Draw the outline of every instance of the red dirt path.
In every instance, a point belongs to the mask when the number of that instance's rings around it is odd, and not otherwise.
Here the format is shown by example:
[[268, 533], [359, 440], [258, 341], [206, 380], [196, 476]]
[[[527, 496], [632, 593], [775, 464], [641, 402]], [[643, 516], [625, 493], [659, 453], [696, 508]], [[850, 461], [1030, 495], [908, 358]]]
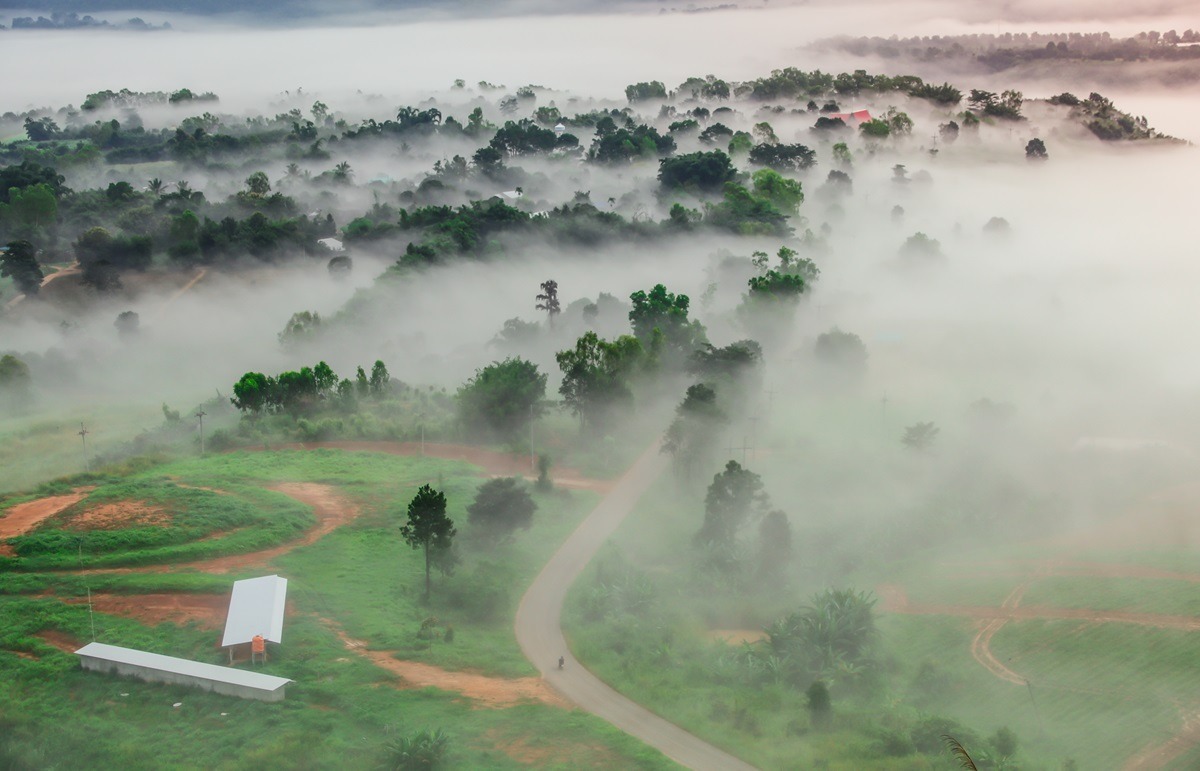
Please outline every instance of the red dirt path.
[[83, 499], [93, 488], [79, 488], [71, 493], [43, 498], [9, 507], [6, 515], [0, 518], [0, 538], [9, 538], [21, 535], [31, 530], [41, 522]]
[[569, 704], [538, 677], [530, 677], [511, 679], [491, 677], [475, 673], [449, 671], [427, 664], [395, 658], [392, 652], [369, 649], [365, 642], [350, 637], [327, 619], [322, 619], [340, 638], [347, 649], [370, 660], [377, 666], [399, 676], [407, 688], [429, 687], [460, 693], [484, 707], [502, 708], [524, 703], [539, 702], [562, 708], [569, 708]]
[[[132, 595], [93, 593], [91, 597], [94, 611], [130, 618], [151, 626], [166, 622], [178, 624], [193, 622], [205, 629], [219, 629], [223, 627], [230, 597], [224, 594], [161, 593]], [[84, 605], [88, 602], [86, 597], [63, 599], [67, 604]]]

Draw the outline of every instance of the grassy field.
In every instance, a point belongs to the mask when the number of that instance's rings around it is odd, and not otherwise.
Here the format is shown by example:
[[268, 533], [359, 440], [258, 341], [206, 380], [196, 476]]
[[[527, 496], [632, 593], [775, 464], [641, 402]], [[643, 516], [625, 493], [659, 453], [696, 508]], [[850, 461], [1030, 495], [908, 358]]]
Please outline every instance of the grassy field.
[[[790, 589], [759, 592], [696, 584], [687, 537], [699, 527], [703, 502], [678, 491], [673, 480], [664, 477], [644, 499], [569, 595], [567, 622], [574, 653], [615, 688], [710, 741], [763, 768], [956, 768], [936, 738], [943, 732], [958, 737], [979, 757], [995, 759], [995, 732], [1008, 727], [1019, 740], [1015, 760], [1021, 768], [1056, 769], [1072, 759], [1082, 768], [1118, 768], [1124, 759], [1170, 739], [1199, 708], [1195, 633], [1120, 623], [1042, 620], [1008, 620], [990, 640], [990, 654], [1030, 685], [1000, 679], [972, 656], [972, 645], [985, 622], [955, 615], [903, 615], [877, 611], [877, 663], [871, 687], [832, 684], [835, 721], [823, 730], [810, 723], [803, 688], [745, 677], [745, 647], [712, 642], [708, 629], [760, 629], [778, 614], [806, 602], [804, 578], [794, 578]], [[1182, 549], [1110, 552], [1064, 552], [1018, 542], [913, 551], [908, 558], [855, 565], [850, 585], [899, 592], [911, 605], [997, 608], [1022, 584], [1026, 589], [1019, 606], [1193, 616], [1198, 608], [1194, 582], [1156, 578], [1106, 578], [1087, 576], [1085, 561], [1193, 572], [1197, 554]], [[627, 604], [598, 614], [599, 596], [609, 596]], [[793, 509], [816, 510], [809, 501], [788, 501]], [[775, 474], [770, 458], [751, 467]], [[797, 467], [791, 474], [806, 483], [809, 472]]]
[[[276, 559], [272, 567], [291, 580], [285, 643], [266, 671], [296, 680], [283, 704], [266, 705], [80, 672], [75, 661], [37, 636], [53, 629], [81, 642], [91, 637], [86, 605], [63, 603], [90, 590], [132, 594], [169, 591], [226, 592], [232, 579], [265, 573], [269, 567], [219, 576], [191, 572], [76, 575], [60, 572], [10, 572], [0, 586], [0, 691], [0, 757], [17, 765], [127, 766], [154, 767], [371, 767], [382, 762], [386, 740], [440, 727], [453, 737], [449, 767], [468, 768], [675, 768], [667, 759], [589, 715], [537, 703], [488, 710], [452, 691], [396, 689], [396, 677], [346, 648], [335, 632], [339, 628], [374, 649], [452, 669], [467, 669], [499, 677], [529, 675], [533, 670], [520, 655], [511, 629], [514, 603], [546, 557], [596, 500], [594, 494], [554, 491], [536, 496], [539, 507], [532, 527], [504, 545], [472, 544], [464, 510], [482, 479], [475, 468], [460, 462], [325, 450], [235, 453], [158, 465], [96, 490], [143, 492], [146, 479], [222, 489], [298, 481], [327, 484], [363, 510], [360, 518], [319, 540]], [[407, 502], [424, 482], [444, 490], [461, 535], [461, 562], [453, 576], [436, 576], [432, 603], [422, 602], [422, 555], [403, 544], [398, 531]], [[214, 662], [221, 661], [214, 629], [168, 624], [147, 627], [127, 618], [95, 614], [100, 641]], [[436, 615], [439, 633], [453, 626], [453, 641], [418, 639], [421, 621]]]

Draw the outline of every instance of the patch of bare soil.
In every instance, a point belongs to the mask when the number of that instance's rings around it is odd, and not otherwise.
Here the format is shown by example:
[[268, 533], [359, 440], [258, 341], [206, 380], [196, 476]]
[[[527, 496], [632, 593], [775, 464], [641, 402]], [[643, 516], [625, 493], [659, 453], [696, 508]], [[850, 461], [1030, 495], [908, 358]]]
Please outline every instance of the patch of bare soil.
[[80, 531], [103, 530], [112, 530], [138, 526], [168, 526], [172, 520], [171, 515], [164, 510], [138, 501], [121, 501], [92, 507], [74, 517], [66, 524], [64, 529]]
[[0, 649], [0, 651], [13, 654], [19, 658], [26, 660], [39, 660], [38, 656], [32, 653], [25, 651], [21, 651], [6, 649]]
[[[372, 452], [408, 456], [424, 455], [447, 460], [459, 460], [481, 467], [491, 476], [519, 476], [532, 479], [529, 455], [504, 453], [476, 446], [446, 443], [418, 442], [356, 441], [326, 441], [272, 445], [270, 449], [338, 449], [350, 451]], [[558, 486], [576, 489], [588, 489], [603, 493], [609, 491], [616, 482], [588, 478], [576, 470], [566, 467], [551, 468], [550, 474], [552, 481]]]
[[58, 630], [50, 629], [44, 629], [34, 635], [52, 646], [66, 653], [73, 654], [83, 645], [71, 636]]
[[0, 539], [22, 535], [30, 531], [47, 518], [51, 517], [83, 499], [94, 487], [79, 488], [68, 494], [47, 497], [13, 506], [8, 509], [6, 514], [0, 518]]
[[431, 687], [458, 693], [487, 708], [504, 708], [531, 702], [538, 702], [569, 709], [569, 704], [549, 688], [539, 677], [509, 679], [492, 677], [473, 673], [448, 671], [432, 665], [397, 659], [390, 651], [370, 650], [365, 642], [351, 638], [328, 619], [322, 619], [339, 637], [347, 649], [370, 660], [377, 666], [399, 676], [405, 688], [420, 688]]
[[[192, 622], [206, 629], [219, 629], [223, 627], [229, 603], [229, 595], [174, 593], [128, 595], [94, 593], [91, 598], [94, 611], [130, 618], [151, 626], [166, 622], [177, 624]], [[87, 604], [87, 597], [78, 597], [63, 600], [69, 604]]]
[[755, 643], [767, 639], [766, 633], [761, 630], [735, 629], [710, 629], [704, 635], [711, 640], [725, 643], [729, 645], [740, 645], [746, 643]]

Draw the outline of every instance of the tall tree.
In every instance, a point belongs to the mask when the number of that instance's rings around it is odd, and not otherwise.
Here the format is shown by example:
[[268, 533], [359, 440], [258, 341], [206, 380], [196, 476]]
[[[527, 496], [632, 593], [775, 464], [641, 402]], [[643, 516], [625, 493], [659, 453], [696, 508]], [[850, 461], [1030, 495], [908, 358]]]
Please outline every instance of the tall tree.
[[11, 277], [18, 290], [27, 296], [35, 296], [39, 291], [44, 275], [36, 258], [36, 249], [28, 240], [19, 240], [8, 243], [0, 253], [0, 277]]
[[414, 549], [423, 549], [425, 559], [425, 598], [427, 602], [431, 595], [431, 553], [448, 551], [457, 532], [452, 521], [446, 514], [447, 503], [444, 494], [440, 491], [435, 491], [427, 484], [420, 487], [416, 495], [408, 505], [407, 512], [407, 523], [401, 527], [401, 534], [407, 544]]
[[0, 356], [0, 410], [20, 411], [32, 400], [32, 381], [28, 366], [21, 360], [11, 355]]
[[556, 281], [551, 279], [539, 284], [542, 292], [534, 297], [537, 300], [536, 309], [547, 312], [549, 325], [553, 326], [556, 317], [561, 311], [560, 302], [558, 298], [558, 285]]
[[618, 406], [628, 404], [633, 400], [629, 380], [645, 360], [645, 353], [640, 342], [632, 336], [623, 336], [612, 342], [601, 339], [595, 332], [588, 332], [578, 339], [574, 348], [558, 352], [555, 358], [563, 373], [563, 379], [559, 389], [565, 403], [580, 419], [582, 430], [596, 432]]
[[[658, 353], [669, 368], [682, 365], [693, 353], [707, 342], [706, 332], [701, 322], [688, 319], [690, 300], [687, 295], [670, 293], [663, 284], [657, 284], [649, 292], [639, 291], [631, 294], [632, 308], [628, 314], [634, 333], [644, 346], [650, 347], [652, 353]], [[661, 350], [653, 350], [660, 345]]]
[[676, 409], [676, 417], [665, 433], [662, 451], [669, 453], [673, 456], [677, 471], [684, 480], [690, 480], [695, 472], [709, 465], [714, 458], [714, 453], [721, 430], [729, 421], [717, 403], [716, 391], [708, 385], [699, 383], [688, 388], [684, 399]]
[[760, 513], [767, 501], [760, 476], [734, 461], [730, 460], [723, 471], [715, 475], [706, 495], [704, 524], [695, 539], [701, 544], [725, 547], [732, 546], [741, 527], [750, 519]]

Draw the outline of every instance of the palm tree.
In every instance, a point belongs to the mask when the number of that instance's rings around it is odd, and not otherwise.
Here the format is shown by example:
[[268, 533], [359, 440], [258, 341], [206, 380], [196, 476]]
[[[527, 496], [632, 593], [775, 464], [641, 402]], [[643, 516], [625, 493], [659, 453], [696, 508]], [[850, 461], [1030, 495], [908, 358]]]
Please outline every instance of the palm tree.
[[333, 177], [335, 181], [342, 183], [349, 183], [354, 173], [347, 161], [343, 161], [335, 166], [333, 172]]
[[167, 186], [158, 178], [154, 178], [149, 180], [147, 186], [147, 190], [156, 196], [161, 196]]
[[300, 176], [300, 170], [299, 165], [293, 162], [288, 164], [285, 170], [287, 178], [296, 178]]

